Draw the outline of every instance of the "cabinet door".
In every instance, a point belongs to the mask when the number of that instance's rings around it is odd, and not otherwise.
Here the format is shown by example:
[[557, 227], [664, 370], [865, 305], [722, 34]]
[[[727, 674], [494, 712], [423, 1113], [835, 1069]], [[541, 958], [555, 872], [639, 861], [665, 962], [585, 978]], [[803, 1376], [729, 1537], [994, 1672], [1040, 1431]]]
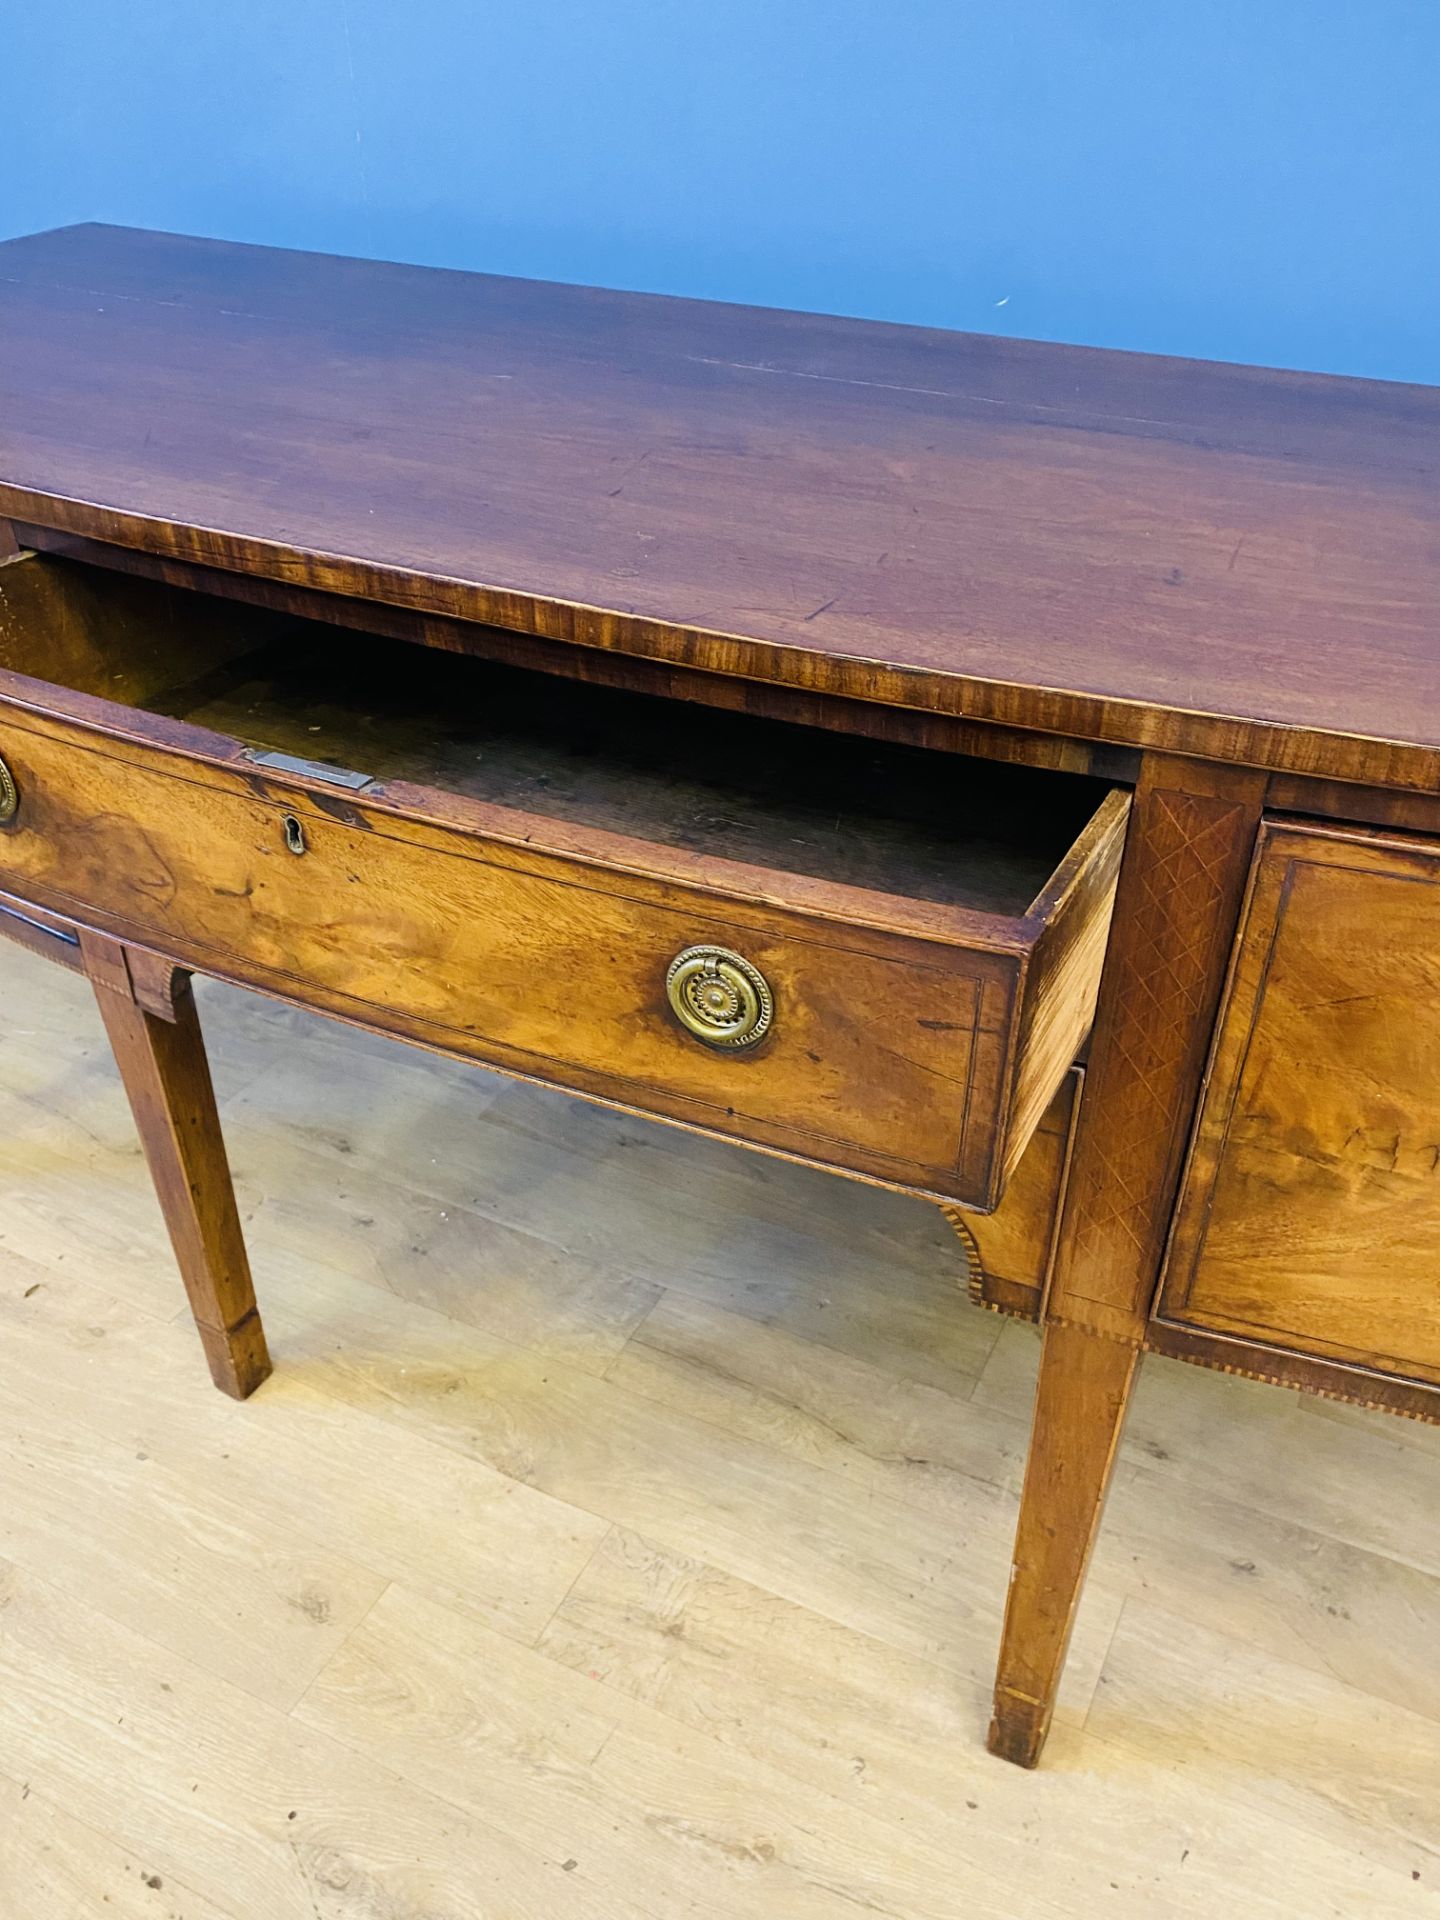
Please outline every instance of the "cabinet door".
[[1263, 830], [1163, 1283], [1159, 1310], [1166, 1319], [1423, 1380], [1440, 1381], [1440, 846], [1369, 832], [1269, 821]]

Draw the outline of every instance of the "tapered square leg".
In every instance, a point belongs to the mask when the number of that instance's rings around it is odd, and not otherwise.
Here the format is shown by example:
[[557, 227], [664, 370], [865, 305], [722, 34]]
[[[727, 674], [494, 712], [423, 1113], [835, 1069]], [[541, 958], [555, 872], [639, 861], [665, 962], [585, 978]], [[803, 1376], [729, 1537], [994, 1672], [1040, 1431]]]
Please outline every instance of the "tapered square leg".
[[1101, 1515], [1158, 1277], [1181, 1162], [1261, 817], [1266, 781], [1256, 772], [1147, 755], [1135, 793], [1090, 1048], [1062, 1224], [1042, 1314], [1046, 1323], [1032, 1439], [1020, 1516], [989, 1742], [992, 1752], [1033, 1767], [1046, 1737], [1078, 1598]]
[[1053, 1323], [1046, 1328], [988, 1744], [992, 1752], [1028, 1768], [1036, 1764], [1047, 1735], [1076, 1610], [1101, 1517], [1139, 1357], [1138, 1347], [1104, 1335]]
[[115, 941], [86, 932], [80, 937], [87, 967], [134, 1116], [215, 1385], [236, 1398], [246, 1398], [272, 1371], [257, 1307], [189, 974], [165, 967], [134, 965], [131, 952]]

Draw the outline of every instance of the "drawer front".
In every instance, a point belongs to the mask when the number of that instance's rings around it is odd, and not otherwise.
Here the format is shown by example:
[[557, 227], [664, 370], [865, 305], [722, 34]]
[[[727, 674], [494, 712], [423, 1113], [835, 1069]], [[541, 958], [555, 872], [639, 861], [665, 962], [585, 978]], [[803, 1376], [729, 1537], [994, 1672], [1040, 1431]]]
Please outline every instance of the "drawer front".
[[[1014, 994], [1015, 957], [867, 931], [504, 844], [300, 790], [278, 795], [238, 774], [91, 735], [22, 726], [6, 715], [0, 742], [23, 797], [14, 824], [0, 832], [0, 887], [56, 906], [198, 966], [544, 1080], [948, 1198], [981, 1196], [1000, 1102]], [[666, 974], [677, 952], [702, 943], [734, 950], [761, 972], [774, 998], [771, 1031], [750, 1050], [716, 1050], [683, 1029], [669, 1006]]]
[[1418, 1379], [1440, 1380], [1440, 847], [1364, 832], [1271, 821], [1262, 834], [1159, 1303], [1168, 1320]]

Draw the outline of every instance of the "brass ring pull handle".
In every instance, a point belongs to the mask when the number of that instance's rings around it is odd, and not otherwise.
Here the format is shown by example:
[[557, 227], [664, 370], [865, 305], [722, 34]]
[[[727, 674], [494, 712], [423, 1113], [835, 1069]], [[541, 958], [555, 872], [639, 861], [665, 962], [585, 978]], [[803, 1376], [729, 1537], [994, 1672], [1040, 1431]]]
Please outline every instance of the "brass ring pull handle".
[[19, 807], [19, 794], [17, 786], [9, 767], [0, 756], [0, 826], [9, 825], [16, 817]]
[[774, 1004], [770, 987], [760, 971], [740, 955], [722, 947], [702, 945], [685, 948], [673, 958], [666, 973], [666, 988], [670, 1007], [683, 1026], [700, 1041], [719, 1050], [736, 1050], [757, 1044], [771, 1028]]

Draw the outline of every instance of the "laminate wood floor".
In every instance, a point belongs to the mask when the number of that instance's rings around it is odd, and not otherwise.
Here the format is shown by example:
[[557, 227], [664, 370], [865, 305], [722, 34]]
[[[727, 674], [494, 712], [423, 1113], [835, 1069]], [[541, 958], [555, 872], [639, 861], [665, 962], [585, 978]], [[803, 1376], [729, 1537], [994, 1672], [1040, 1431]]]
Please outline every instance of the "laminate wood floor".
[[88, 987], [8, 946], [0, 962], [0, 1912], [12, 1920], [982, 1920], [1440, 1915], [1440, 1432], [1151, 1359], [1147, 1362], [1045, 1765], [1029, 1776], [988, 1758], [982, 1743], [1036, 1356], [1036, 1337], [968, 1306], [949, 1228], [927, 1207], [457, 1067], [204, 983], [200, 997], [277, 1374], [244, 1406], [211, 1389]]

